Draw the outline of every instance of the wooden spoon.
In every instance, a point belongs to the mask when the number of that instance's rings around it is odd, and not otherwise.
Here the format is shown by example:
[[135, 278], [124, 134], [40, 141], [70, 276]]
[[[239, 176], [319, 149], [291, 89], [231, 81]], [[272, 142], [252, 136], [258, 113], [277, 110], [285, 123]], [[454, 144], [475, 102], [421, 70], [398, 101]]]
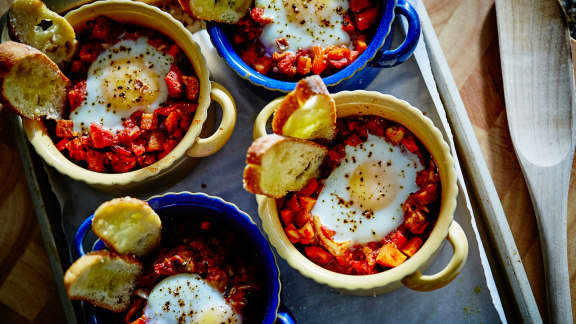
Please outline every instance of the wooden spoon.
[[496, 7], [507, 117], [513, 143], [530, 191], [538, 222], [543, 253], [548, 296], [548, 303], [551, 323], [573, 323], [570, 293], [567, 252], [567, 204], [570, 174], [576, 140], [576, 112], [574, 108], [574, 75], [567, 28], [563, 22], [559, 5], [554, 1], [512, 0], [496, 0]]

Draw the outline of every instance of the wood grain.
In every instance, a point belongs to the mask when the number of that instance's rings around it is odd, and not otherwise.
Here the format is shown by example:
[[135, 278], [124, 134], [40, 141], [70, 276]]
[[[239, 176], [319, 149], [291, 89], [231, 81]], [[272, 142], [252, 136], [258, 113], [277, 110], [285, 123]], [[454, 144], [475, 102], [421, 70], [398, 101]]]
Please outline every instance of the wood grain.
[[[494, 5], [494, 0], [423, 0], [426, 6], [445, 53], [478, 138], [514, 235], [523, 262], [543, 317], [547, 316], [543, 270], [536, 220], [528, 191], [512, 146], [506, 119]], [[50, 275], [43, 275], [50, 272], [44, 250], [37, 248], [41, 245], [40, 237], [35, 228], [36, 219], [31, 215], [32, 236], [28, 238], [3, 237], [0, 233], [0, 263], [3, 267], [7, 249], [3, 249], [4, 245], [23, 247], [23, 252], [9, 258], [13, 261], [8, 274], [25, 282], [29, 279], [37, 289], [44, 289], [50, 293], [41, 297], [45, 300], [43, 308], [33, 301], [35, 295], [18, 294], [20, 300], [16, 303], [12, 301], [5, 302], [0, 296], [0, 318], [7, 323], [65, 323]], [[572, 168], [568, 209], [568, 245], [571, 282], [576, 282], [576, 163]], [[20, 217], [23, 207], [31, 204], [27, 192], [15, 188], [7, 194], [19, 197], [19, 202], [8, 208], [0, 207], [0, 228]], [[0, 191], [6, 187], [3, 180], [7, 173], [21, 183], [23, 178], [21, 170], [16, 173], [1, 167], [7, 162], [0, 162]], [[21, 288], [13, 284], [3, 287], [8, 277], [0, 275], [0, 295], [14, 293]], [[28, 304], [35, 305], [34, 310], [19, 313], [17, 304]], [[0, 152], [0, 161], [8, 154], [17, 155], [10, 145], [11, 153]], [[575, 304], [576, 289], [572, 285], [572, 308]], [[7, 8], [7, 0], [0, 0], [0, 9]], [[20, 163], [19, 159], [11, 159], [12, 163]], [[7, 197], [5, 192], [0, 196], [4, 201]], [[27, 265], [17, 268], [13, 265], [20, 264]], [[0, 126], [4, 119], [0, 113]], [[5, 141], [2, 135], [0, 142]], [[35, 313], [35, 318], [30, 320]]]

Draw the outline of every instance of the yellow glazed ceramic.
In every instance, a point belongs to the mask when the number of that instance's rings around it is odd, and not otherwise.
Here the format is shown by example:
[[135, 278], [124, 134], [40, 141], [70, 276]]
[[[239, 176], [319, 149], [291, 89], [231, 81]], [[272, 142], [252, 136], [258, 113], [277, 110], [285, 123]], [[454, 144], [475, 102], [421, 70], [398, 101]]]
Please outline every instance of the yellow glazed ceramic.
[[[48, 134], [43, 121], [23, 120], [23, 126], [28, 138], [38, 153], [47, 163], [55, 168], [60, 172], [67, 175], [76, 180], [83, 181], [91, 185], [103, 188], [137, 183], [157, 175], [171, 166], [186, 154], [192, 157], [204, 157], [215, 153], [228, 141], [234, 129], [236, 118], [236, 112], [234, 100], [228, 92], [221, 86], [209, 80], [209, 72], [204, 58], [199, 47], [193, 39], [191, 33], [185, 29], [181, 23], [155, 7], [139, 2], [114, 0], [95, 2], [78, 8], [66, 14], [65, 18], [78, 30], [85, 28], [86, 22], [98, 16], [105, 16], [117, 21], [141, 26], [156, 30], [171, 38], [183, 51], [189, 59], [200, 82], [199, 104], [189, 129], [178, 145], [166, 156], [152, 165], [138, 170], [117, 174], [110, 174], [94, 172], [83, 168], [75, 164], [58, 151]], [[198, 138], [207, 116], [207, 112], [212, 99], [220, 105], [223, 112], [221, 123], [215, 133], [207, 138]]]
[[[457, 187], [457, 179], [449, 149], [440, 132], [426, 116], [406, 102], [377, 92], [361, 91], [344, 91], [334, 95], [338, 118], [354, 115], [376, 115], [400, 123], [409, 129], [424, 145], [432, 156], [438, 167], [442, 186], [441, 205], [438, 219], [429, 237], [417, 253], [398, 267], [374, 275], [349, 275], [333, 272], [318, 266], [298, 251], [288, 239], [281, 225], [275, 199], [257, 195], [260, 215], [264, 230], [280, 256], [303, 275], [316, 281], [342, 290], [349, 294], [367, 295], [386, 292], [398, 288], [402, 284], [414, 290], [429, 291], [443, 287], [456, 277], [466, 261], [468, 252], [468, 243], [462, 228], [452, 219], [456, 207]], [[422, 273], [441, 246], [445, 239], [453, 246], [453, 255], [447, 266], [436, 275], [423, 275]], [[281, 98], [268, 104], [261, 112], [256, 119], [254, 133], [255, 138], [265, 135], [267, 122], [280, 103]]]

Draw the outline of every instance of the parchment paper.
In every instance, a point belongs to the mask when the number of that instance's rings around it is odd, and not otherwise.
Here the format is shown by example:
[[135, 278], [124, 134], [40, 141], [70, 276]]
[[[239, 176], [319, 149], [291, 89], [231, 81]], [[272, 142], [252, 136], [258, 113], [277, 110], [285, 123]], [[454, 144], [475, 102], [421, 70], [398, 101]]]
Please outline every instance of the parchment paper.
[[[432, 292], [417, 292], [403, 287], [390, 293], [373, 297], [361, 297], [344, 295], [302, 276], [277, 257], [282, 279], [282, 301], [293, 313], [299, 323], [487, 323], [506, 322], [488, 262], [478, 234], [460, 170], [458, 166], [460, 192], [455, 217], [466, 233], [469, 243], [468, 260], [460, 275], [446, 287]], [[236, 128], [228, 144], [218, 154], [199, 160], [193, 168], [188, 163], [165, 175], [163, 181], [149, 184], [128, 194], [142, 199], [169, 191], [176, 192], [182, 191], [201, 192], [219, 196], [234, 203], [249, 214], [259, 223], [256, 201], [252, 195], [242, 189], [242, 173], [246, 151], [252, 140], [253, 123], [257, 114], [266, 103], [278, 95], [264, 92], [236, 76], [224, 63], [211, 45], [207, 33], [203, 31], [194, 35], [208, 61], [212, 79], [224, 85], [236, 99], [238, 114]], [[424, 44], [421, 42], [413, 58], [397, 67], [380, 70], [376, 79], [367, 86], [367, 90], [374, 90], [393, 95], [408, 102], [425, 112], [443, 132], [454, 153], [452, 137], [431, 73]], [[80, 223], [104, 201], [126, 193], [105, 193], [63, 176], [50, 167], [46, 167], [50, 181], [62, 207], [62, 227], [69, 243], [71, 262], [74, 255], [72, 245], [74, 234]], [[452, 254], [450, 244], [445, 244], [427, 272], [431, 274], [441, 270], [448, 262]]]

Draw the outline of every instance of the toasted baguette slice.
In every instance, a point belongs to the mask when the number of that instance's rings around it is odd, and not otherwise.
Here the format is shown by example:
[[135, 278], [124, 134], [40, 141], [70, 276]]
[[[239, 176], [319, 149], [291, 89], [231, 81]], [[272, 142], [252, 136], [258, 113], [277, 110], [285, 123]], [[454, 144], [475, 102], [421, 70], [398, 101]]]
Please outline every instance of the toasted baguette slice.
[[304, 139], [329, 141], [333, 140], [336, 134], [336, 109], [335, 104], [320, 76], [314, 75], [299, 81], [294, 91], [288, 94], [281, 103], [279, 107], [276, 111], [272, 123], [273, 131], [278, 134]]
[[8, 26], [10, 35], [13, 39], [36, 48], [44, 53], [60, 66], [64, 63], [70, 61], [76, 50], [77, 43], [74, 29], [67, 20], [56, 13], [47, 8], [41, 0], [15, 0], [10, 9], [8, 15]]
[[154, 250], [160, 245], [162, 224], [159, 217], [147, 202], [134, 198], [128, 197], [112, 199], [104, 203], [95, 211], [92, 223], [92, 230], [108, 247], [121, 254], [133, 254], [137, 256], [143, 256]]
[[325, 146], [309, 141], [272, 134], [258, 138], [254, 141], [248, 150], [243, 179], [245, 189], [253, 193], [278, 198], [285, 196], [290, 191], [297, 191], [303, 188], [311, 178], [319, 176], [319, 169], [328, 151]]
[[25, 118], [36, 119], [43, 117], [55, 119], [61, 119], [66, 106], [67, 90], [70, 84], [69, 80], [59, 69], [57, 65], [41, 52], [27, 45], [11, 41], [0, 43], [0, 100], [4, 106], [13, 110]]
[[104, 308], [116, 312], [121, 312], [126, 310], [130, 307], [132, 293], [136, 285], [136, 280], [142, 272], [143, 266], [137, 259], [129, 256], [123, 256], [107, 251], [103, 250], [86, 254], [74, 262], [66, 272], [64, 278], [64, 282], [69, 298], [75, 300], [84, 300], [96, 306]]
[[248, 10], [253, 0], [178, 0], [183, 9], [195, 18], [203, 20], [220, 22], [223, 23], [235, 24], [248, 13]]

